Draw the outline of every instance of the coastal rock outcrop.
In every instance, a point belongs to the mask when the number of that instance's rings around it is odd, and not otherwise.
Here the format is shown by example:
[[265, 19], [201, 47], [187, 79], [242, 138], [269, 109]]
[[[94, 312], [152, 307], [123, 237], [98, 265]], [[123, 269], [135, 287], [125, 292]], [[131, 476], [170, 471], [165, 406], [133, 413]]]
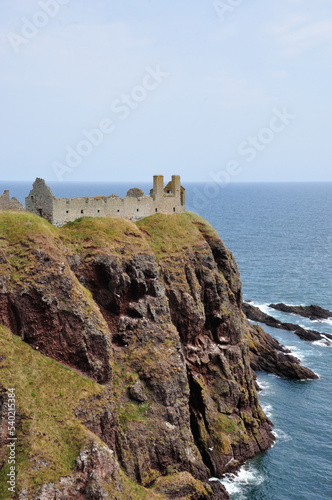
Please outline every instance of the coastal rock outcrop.
[[276, 304], [270, 304], [269, 307], [282, 312], [290, 313], [302, 316], [313, 320], [332, 319], [332, 312], [317, 305], [303, 306], [294, 306], [288, 305], [281, 303]]
[[[261, 329], [251, 326], [242, 311], [241, 281], [235, 260], [209, 224], [195, 214], [155, 215], [137, 223], [111, 218], [83, 218], [58, 229], [33, 214], [2, 213], [0, 219], [0, 325], [0, 345], [3, 358], [0, 364], [0, 382], [5, 390], [16, 384], [18, 413], [22, 416], [16, 431], [21, 443], [18, 451], [17, 490], [20, 499], [80, 499], [84, 498], [145, 499], [227, 499], [228, 495], [221, 483], [208, 481], [211, 476], [219, 477], [270, 446], [274, 440], [270, 422], [260, 407], [252, 366], [289, 375], [292, 369], [300, 377], [300, 365], [285, 354]], [[0, 479], [7, 473], [5, 459], [0, 464]]]
[[303, 340], [310, 341], [322, 341], [328, 345], [332, 345], [332, 335], [327, 333], [322, 333], [315, 330], [310, 329], [306, 329], [297, 324], [281, 322], [281, 321], [267, 314], [262, 311], [257, 307], [249, 303], [245, 302], [242, 305], [242, 310], [246, 315], [248, 319], [258, 322], [263, 323], [274, 328], [281, 329], [294, 332], [297, 335]]
[[286, 348], [266, 332], [258, 325], [251, 325], [249, 343], [250, 351], [251, 367], [256, 371], [263, 371], [275, 374], [282, 377], [295, 380], [312, 379], [318, 379], [317, 375], [309, 369], [301, 365], [301, 361], [292, 355], [290, 350]]

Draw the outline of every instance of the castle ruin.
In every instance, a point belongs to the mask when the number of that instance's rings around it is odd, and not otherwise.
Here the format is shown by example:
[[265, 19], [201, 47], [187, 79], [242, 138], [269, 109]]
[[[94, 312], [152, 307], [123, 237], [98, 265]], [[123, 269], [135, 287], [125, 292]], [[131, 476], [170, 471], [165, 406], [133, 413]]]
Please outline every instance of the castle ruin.
[[9, 210], [20, 211], [24, 210], [24, 206], [20, 203], [18, 199], [15, 197], [10, 198], [9, 194], [9, 190], [5, 190], [3, 194], [3, 195], [0, 196], [0, 210]]
[[144, 195], [143, 191], [137, 188], [131, 188], [123, 199], [115, 195], [105, 196], [66, 198], [56, 198], [43, 179], [39, 178], [36, 179], [30, 192], [25, 201], [26, 210], [30, 211], [46, 219], [54, 225], [59, 227], [80, 217], [102, 217], [109, 216], [128, 219], [136, 221], [156, 213], [164, 213], [168, 214], [185, 212], [185, 190], [180, 183], [180, 176], [176, 175], [172, 175], [172, 179], [164, 188], [164, 179], [162, 175], [157, 175], [153, 177], [153, 187], [150, 191], [150, 195]]

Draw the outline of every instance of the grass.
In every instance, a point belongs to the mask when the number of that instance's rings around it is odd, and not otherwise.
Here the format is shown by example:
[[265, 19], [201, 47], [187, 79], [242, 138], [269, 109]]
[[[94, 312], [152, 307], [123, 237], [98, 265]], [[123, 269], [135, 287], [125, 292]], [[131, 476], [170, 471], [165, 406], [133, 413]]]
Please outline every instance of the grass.
[[28, 212], [10, 212], [2, 211], [0, 215], [0, 268], [1, 274], [11, 276], [12, 280], [19, 284], [28, 283], [37, 263], [36, 251], [40, 250], [47, 255], [58, 255], [62, 261], [66, 254], [79, 253], [86, 257], [90, 257], [94, 255], [113, 252], [128, 257], [134, 254], [155, 254], [157, 259], [182, 252], [192, 246], [196, 247], [208, 237], [218, 236], [215, 230], [203, 219], [195, 214], [187, 212], [183, 214], [156, 214], [135, 223], [128, 220], [108, 217], [93, 218], [89, 217], [80, 218], [60, 228], [56, 228], [42, 218]]
[[138, 404], [130, 402], [126, 402], [119, 406], [118, 409], [119, 421], [122, 428], [125, 429], [130, 422], [146, 422], [147, 418], [147, 414], [151, 404], [147, 401], [146, 402]]
[[186, 212], [187, 213], [170, 215], [162, 214], [156, 214], [135, 223], [145, 236], [158, 260], [164, 257], [179, 253], [184, 251], [191, 247], [196, 247], [200, 244], [204, 243], [205, 236], [217, 236], [216, 231], [203, 219], [197, 215], [192, 213]]
[[211, 434], [216, 445], [219, 450], [222, 454], [228, 454], [231, 450], [231, 446], [241, 441], [247, 442], [248, 438], [247, 433], [245, 429], [244, 424], [240, 417], [234, 416], [231, 417], [221, 413], [218, 413], [214, 422], [211, 426]]
[[12, 281], [22, 284], [26, 283], [27, 279], [30, 275], [36, 264], [36, 251], [41, 249], [48, 254], [59, 253], [56, 228], [45, 220], [29, 212], [6, 212], [4, 211], [0, 213], [0, 258], [0, 273], [5, 276], [10, 276]]
[[60, 237], [64, 244], [70, 249], [79, 253], [90, 254], [114, 251], [124, 255], [131, 255], [135, 253], [146, 253], [151, 254], [151, 250], [138, 229], [135, 224], [128, 220], [108, 217], [99, 218], [85, 217], [69, 223], [58, 229]]
[[[124, 489], [122, 497], [121, 495], [121, 500], [125, 498], [131, 498], [134, 500], [165, 500], [165, 496], [155, 491], [154, 492], [154, 488], [146, 488], [136, 483], [125, 475], [121, 470], [120, 472], [124, 485]], [[113, 496], [112, 499], [119, 497]]]
[[[82, 400], [101, 393], [102, 388], [96, 383], [79, 375], [35, 351], [17, 337], [12, 335], [8, 329], [0, 326], [0, 351], [5, 357], [1, 364], [0, 372], [2, 385], [6, 388], [15, 386], [17, 408], [22, 416], [21, 426], [17, 430], [17, 479], [18, 491], [23, 487], [35, 487], [45, 483], [58, 481], [60, 476], [69, 475], [73, 469], [77, 457], [80, 451], [88, 441], [89, 433], [75, 417], [74, 412], [75, 408], [82, 404]], [[4, 467], [0, 472], [0, 497], [5, 499], [4, 480], [8, 468]]]
[[18, 212], [0, 211], [0, 233], [1, 239], [5, 238], [11, 245], [19, 243], [23, 243], [29, 241], [36, 235], [42, 233], [45, 237], [49, 236], [54, 237], [58, 230], [51, 224], [44, 219], [29, 212]]
[[219, 413], [217, 418], [217, 422], [215, 428], [217, 431], [226, 434], [235, 434], [238, 432], [238, 428], [233, 419], [224, 414]]
[[188, 472], [181, 472], [158, 478], [156, 482], [156, 490], [166, 490], [168, 493], [168, 497], [185, 499], [196, 498], [200, 498], [201, 500], [211, 498], [213, 491], [209, 484], [204, 484], [200, 481], [196, 479]]
[[118, 399], [122, 396], [123, 393], [126, 393], [128, 388], [132, 385], [139, 380], [139, 376], [136, 372], [132, 371], [128, 365], [125, 361], [125, 356], [122, 355], [120, 359], [115, 359], [113, 367], [113, 390], [115, 398]]

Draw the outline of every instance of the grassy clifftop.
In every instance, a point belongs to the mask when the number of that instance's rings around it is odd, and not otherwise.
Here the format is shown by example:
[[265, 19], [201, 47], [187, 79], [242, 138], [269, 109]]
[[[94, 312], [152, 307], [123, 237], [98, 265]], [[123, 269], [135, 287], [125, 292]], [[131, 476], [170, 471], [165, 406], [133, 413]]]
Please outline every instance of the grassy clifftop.
[[16, 255], [22, 257], [25, 249], [32, 245], [37, 248], [46, 244], [50, 245], [50, 250], [54, 249], [54, 244], [59, 249], [59, 242], [62, 242], [64, 247], [74, 248], [81, 251], [89, 251], [106, 247], [124, 254], [126, 250], [131, 253], [145, 252], [150, 253], [154, 251], [158, 253], [174, 253], [202, 240], [201, 233], [198, 226], [208, 234], [212, 236], [218, 237], [217, 233], [212, 226], [199, 216], [193, 213], [177, 214], [172, 215], [158, 214], [146, 218], [136, 223], [123, 219], [117, 219], [109, 217], [101, 218], [95, 218], [85, 217], [69, 223], [61, 228], [56, 228], [47, 221], [28, 212], [19, 213], [0, 211], [0, 231], [1, 243], [0, 248], [11, 248], [13, 257]]

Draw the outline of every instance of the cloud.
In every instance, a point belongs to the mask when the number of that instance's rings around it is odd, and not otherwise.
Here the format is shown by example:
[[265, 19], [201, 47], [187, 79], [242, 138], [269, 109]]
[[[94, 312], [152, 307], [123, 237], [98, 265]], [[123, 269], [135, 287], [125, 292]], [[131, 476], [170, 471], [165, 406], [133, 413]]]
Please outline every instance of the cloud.
[[306, 15], [297, 15], [289, 18], [283, 22], [269, 27], [268, 31], [274, 36], [276, 41], [283, 49], [285, 54], [289, 56], [297, 56], [310, 49], [323, 44], [330, 44], [332, 40], [332, 18], [312, 22], [311, 23]]

